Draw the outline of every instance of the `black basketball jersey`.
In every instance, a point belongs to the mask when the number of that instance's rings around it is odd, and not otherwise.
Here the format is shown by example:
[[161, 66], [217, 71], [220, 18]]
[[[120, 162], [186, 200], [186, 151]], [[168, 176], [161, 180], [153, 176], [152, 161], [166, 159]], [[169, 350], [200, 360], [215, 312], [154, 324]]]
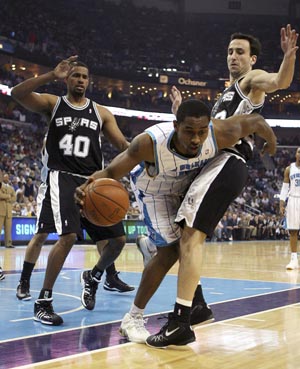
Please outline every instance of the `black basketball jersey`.
[[257, 104], [253, 104], [249, 98], [245, 95], [243, 93], [240, 88], [239, 83], [244, 77], [243, 77], [238, 80], [231, 86], [224, 90], [222, 94], [215, 104], [212, 110], [211, 117], [219, 119], [224, 119], [231, 116], [239, 114], [243, 114], [260, 113], [263, 106], [264, 102]]
[[80, 107], [72, 105], [65, 96], [58, 98], [57, 102], [53, 110], [46, 139], [45, 150], [43, 160], [43, 164], [50, 169], [58, 170], [81, 175], [88, 176], [94, 172], [103, 168], [103, 157], [101, 147], [101, 139], [100, 135], [102, 128], [102, 120], [95, 103], [87, 98], [85, 105]]
[[[260, 113], [261, 110], [264, 104], [264, 100], [261, 104], [253, 104], [249, 98], [245, 95], [243, 93], [240, 88], [239, 83], [244, 77], [242, 77], [229, 87], [225, 89], [220, 97], [215, 104], [212, 110], [211, 117], [219, 119], [224, 119], [231, 116], [239, 114], [243, 114]], [[252, 156], [252, 145], [249, 145], [249, 142], [242, 139], [235, 145], [234, 149], [238, 151], [248, 161]]]

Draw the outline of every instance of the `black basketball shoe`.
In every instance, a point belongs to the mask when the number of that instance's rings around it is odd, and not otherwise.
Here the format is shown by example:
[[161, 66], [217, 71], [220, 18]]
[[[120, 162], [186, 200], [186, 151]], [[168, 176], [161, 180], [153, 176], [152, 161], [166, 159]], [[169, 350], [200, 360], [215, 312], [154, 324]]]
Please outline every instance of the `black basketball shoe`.
[[134, 287], [127, 284], [121, 280], [118, 276], [119, 272], [115, 272], [115, 273], [111, 275], [107, 275], [106, 278], [105, 282], [103, 286], [104, 289], [110, 291], [116, 291], [121, 293], [133, 291], [135, 289]]
[[205, 304], [206, 305], [200, 304], [198, 304], [191, 308], [191, 313], [190, 320], [191, 326], [207, 323], [214, 320], [214, 318], [212, 310]]
[[53, 299], [51, 298], [49, 299], [39, 299], [35, 301], [34, 308], [34, 320], [42, 323], [43, 324], [52, 325], [57, 326], [62, 324], [63, 320], [59, 315], [54, 312], [52, 304]]
[[20, 300], [26, 301], [31, 299], [30, 290], [30, 286], [29, 281], [25, 280], [21, 280], [20, 279], [19, 284], [17, 287], [16, 297]]
[[93, 310], [95, 306], [96, 298], [96, 292], [98, 288], [98, 282], [93, 279], [91, 275], [91, 270], [86, 270], [88, 271], [83, 271], [80, 278], [83, 290], [82, 289], [81, 300], [82, 304], [85, 308], [89, 310]]
[[146, 344], [149, 346], [159, 348], [164, 348], [171, 345], [182, 346], [195, 341], [195, 335], [193, 330], [190, 325], [186, 323], [180, 322], [174, 317], [173, 313], [170, 313], [169, 316], [168, 321], [161, 329], [157, 334], [149, 336], [146, 340]]

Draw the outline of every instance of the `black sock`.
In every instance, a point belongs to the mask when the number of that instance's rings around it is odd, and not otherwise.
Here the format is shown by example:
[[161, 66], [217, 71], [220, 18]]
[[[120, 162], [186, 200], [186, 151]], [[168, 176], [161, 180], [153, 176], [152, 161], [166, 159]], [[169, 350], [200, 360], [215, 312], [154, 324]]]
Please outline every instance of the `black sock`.
[[117, 270], [116, 272], [115, 264], [113, 263], [108, 267], [106, 269], [106, 273], [109, 277], [109, 275], [113, 275], [116, 274]]
[[192, 308], [193, 307], [197, 305], [201, 305], [200, 304], [206, 307], [207, 305], [204, 298], [201, 284], [198, 284], [196, 289], [195, 292], [192, 304]]
[[32, 263], [24, 261], [23, 266], [23, 267], [20, 280], [27, 280], [29, 283], [31, 276], [31, 275], [35, 265], [35, 263]]
[[40, 293], [39, 298], [40, 299], [47, 299], [52, 298], [52, 289], [45, 289], [43, 288]]
[[99, 270], [96, 265], [92, 270], [91, 273], [92, 278], [93, 278], [100, 282], [102, 274], [103, 274], [103, 271]]
[[191, 307], [183, 305], [180, 304], [176, 302], [175, 304], [174, 311], [174, 315], [177, 320], [184, 323], [190, 324], [190, 319]]

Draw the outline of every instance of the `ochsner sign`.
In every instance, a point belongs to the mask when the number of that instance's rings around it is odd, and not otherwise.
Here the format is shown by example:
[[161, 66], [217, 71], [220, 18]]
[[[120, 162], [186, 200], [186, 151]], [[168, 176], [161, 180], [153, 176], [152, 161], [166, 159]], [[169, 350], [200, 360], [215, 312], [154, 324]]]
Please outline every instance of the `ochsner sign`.
[[186, 79], [182, 77], [180, 77], [179, 79], [178, 77], [178, 82], [180, 85], [193, 86], [205, 87], [207, 86], [207, 82], [203, 81], [197, 81], [189, 79]]

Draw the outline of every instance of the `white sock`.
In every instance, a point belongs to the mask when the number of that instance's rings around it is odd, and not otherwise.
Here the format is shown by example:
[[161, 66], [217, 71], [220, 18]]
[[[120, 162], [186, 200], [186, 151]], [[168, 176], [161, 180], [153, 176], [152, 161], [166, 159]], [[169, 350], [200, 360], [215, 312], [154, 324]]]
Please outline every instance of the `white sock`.
[[298, 260], [297, 252], [292, 252], [291, 255], [291, 260]]
[[141, 309], [136, 306], [137, 305], [132, 304], [131, 308], [130, 309], [129, 314], [133, 317], [135, 317], [137, 315], [142, 315], [143, 317], [144, 313], [144, 310], [146, 309]]
[[176, 299], [176, 303], [177, 303], [184, 306], [189, 307], [193, 306], [192, 305], [192, 301], [185, 300], [177, 297]]

